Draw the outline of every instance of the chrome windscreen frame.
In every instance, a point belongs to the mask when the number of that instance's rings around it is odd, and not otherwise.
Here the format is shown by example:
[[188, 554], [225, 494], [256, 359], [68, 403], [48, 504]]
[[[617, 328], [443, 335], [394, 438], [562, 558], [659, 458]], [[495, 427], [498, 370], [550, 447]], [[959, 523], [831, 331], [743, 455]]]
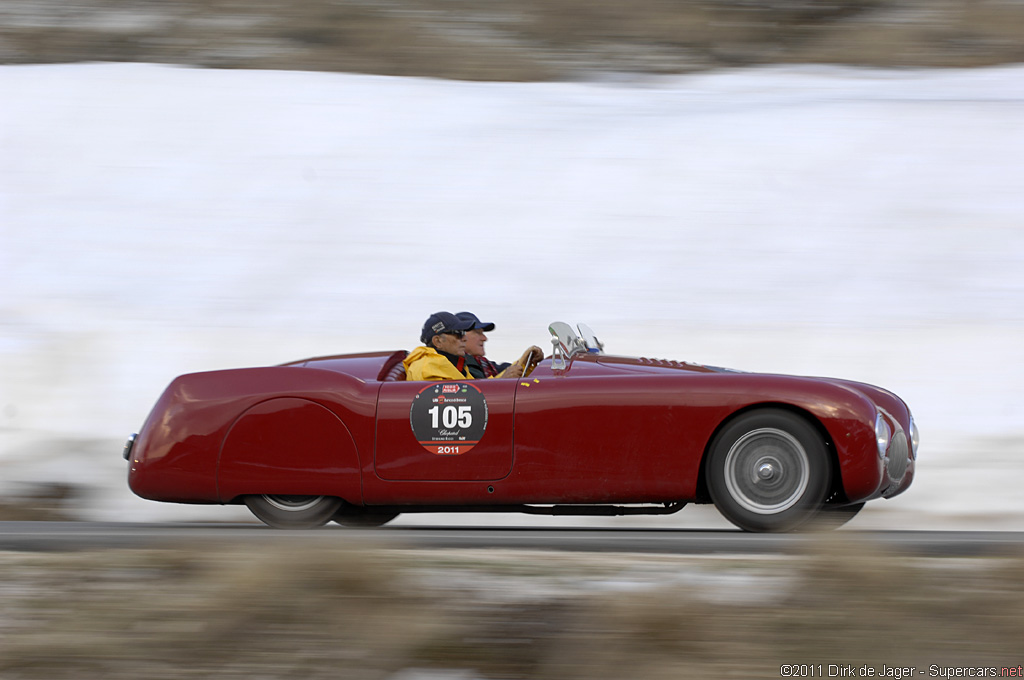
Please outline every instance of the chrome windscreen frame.
[[590, 327], [584, 324], [578, 325], [579, 333], [567, 323], [557, 321], [551, 323], [548, 328], [551, 334], [552, 352], [552, 369], [557, 370], [563, 370], [570, 359], [577, 354], [583, 353], [602, 354], [604, 346]]

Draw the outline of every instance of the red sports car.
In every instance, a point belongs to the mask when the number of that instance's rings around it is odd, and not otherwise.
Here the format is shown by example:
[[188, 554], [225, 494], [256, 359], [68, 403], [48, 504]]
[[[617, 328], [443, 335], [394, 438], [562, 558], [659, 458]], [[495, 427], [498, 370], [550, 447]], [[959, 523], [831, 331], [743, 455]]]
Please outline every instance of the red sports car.
[[196, 373], [177, 377], [162, 394], [138, 435], [132, 435], [125, 447], [130, 489], [142, 498], [177, 503], [246, 504], [259, 519], [275, 527], [313, 528], [333, 520], [345, 525], [377, 526], [407, 512], [512, 512], [595, 515], [668, 514], [690, 503], [713, 503], [726, 518], [747, 531], [787, 531], [819, 516], [836, 526], [854, 516], [866, 501], [902, 494], [913, 481], [919, 436], [908, 406], [894, 394], [876, 386], [842, 380], [750, 373], [683, 362], [606, 354], [591, 330], [558, 322], [551, 325], [553, 352], [522, 378], [431, 382], [405, 380], [402, 351], [322, 357], [275, 366]]

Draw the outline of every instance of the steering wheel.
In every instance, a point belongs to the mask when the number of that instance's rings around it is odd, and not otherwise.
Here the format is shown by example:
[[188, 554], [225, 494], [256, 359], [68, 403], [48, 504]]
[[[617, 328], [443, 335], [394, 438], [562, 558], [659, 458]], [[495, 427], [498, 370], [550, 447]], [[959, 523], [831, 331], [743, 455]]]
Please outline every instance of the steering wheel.
[[528, 376], [536, 367], [541, 360], [535, 359], [535, 356], [534, 347], [529, 347], [523, 354], [517, 362], [524, 366], [523, 372], [521, 377], [524, 378]]

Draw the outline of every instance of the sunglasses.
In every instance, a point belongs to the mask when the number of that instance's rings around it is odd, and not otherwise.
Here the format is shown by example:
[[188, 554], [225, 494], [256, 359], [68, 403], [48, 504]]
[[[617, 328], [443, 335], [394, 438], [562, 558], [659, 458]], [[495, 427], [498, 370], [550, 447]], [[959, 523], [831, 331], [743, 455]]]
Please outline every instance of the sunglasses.
[[466, 335], [466, 332], [461, 330], [453, 330], [451, 331], [447, 331], [441, 334], [450, 335], [460, 339]]

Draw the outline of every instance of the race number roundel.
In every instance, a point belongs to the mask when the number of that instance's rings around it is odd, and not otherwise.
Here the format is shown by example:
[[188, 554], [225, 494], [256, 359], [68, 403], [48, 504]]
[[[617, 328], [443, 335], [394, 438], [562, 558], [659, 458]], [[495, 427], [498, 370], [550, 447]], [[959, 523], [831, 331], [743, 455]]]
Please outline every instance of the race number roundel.
[[418, 442], [430, 452], [439, 455], [460, 455], [469, 451], [480, 441], [486, 429], [488, 413], [486, 400], [482, 392], [471, 383], [459, 382], [447, 382], [429, 385], [414, 396], [410, 412], [411, 427]]

